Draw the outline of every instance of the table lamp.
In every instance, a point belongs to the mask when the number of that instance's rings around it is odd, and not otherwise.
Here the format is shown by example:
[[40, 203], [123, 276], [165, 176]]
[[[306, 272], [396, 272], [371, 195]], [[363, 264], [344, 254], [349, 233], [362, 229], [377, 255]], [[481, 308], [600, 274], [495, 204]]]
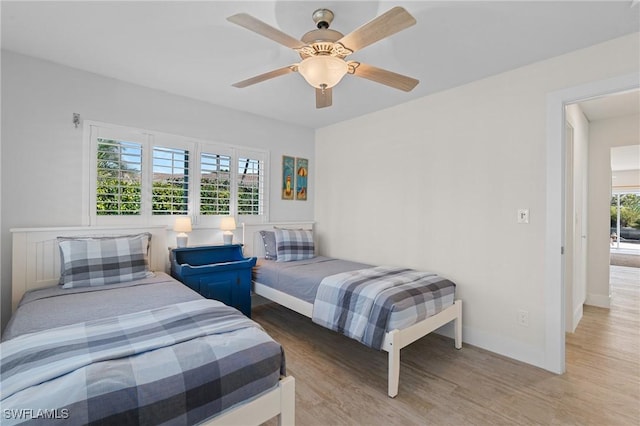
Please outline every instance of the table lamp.
[[180, 216], [175, 219], [173, 230], [178, 233], [176, 237], [177, 247], [179, 248], [187, 246], [188, 238], [187, 232], [191, 232], [192, 230], [191, 218], [188, 216]]
[[223, 242], [226, 246], [232, 244], [233, 238], [233, 233], [232, 231], [236, 229], [236, 225], [234, 217], [228, 216], [230, 217], [223, 217], [221, 220], [220, 229], [224, 231], [223, 234]]

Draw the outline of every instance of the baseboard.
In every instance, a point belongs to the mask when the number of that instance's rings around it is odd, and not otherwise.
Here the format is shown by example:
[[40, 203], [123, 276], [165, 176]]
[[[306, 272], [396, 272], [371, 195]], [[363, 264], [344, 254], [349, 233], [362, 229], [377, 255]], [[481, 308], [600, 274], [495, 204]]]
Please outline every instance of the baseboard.
[[[466, 343], [488, 351], [519, 361], [550, 371], [545, 364], [545, 352], [538, 347], [526, 344], [496, 335], [475, 330], [469, 327], [463, 326], [462, 334], [463, 342], [463, 350]], [[435, 332], [453, 339], [453, 325], [449, 323], [435, 331]]]
[[610, 295], [604, 296], [606, 295], [592, 294], [588, 294], [584, 304], [597, 307], [606, 308], [610, 308], [610, 303], [611, 299]]
[[573, 329], [570, 331], [573, 333], [577, 327], [577, 326], [582, 318], [583, 314], [583, 304], [579, 304], [576, 308], [573, 313]]

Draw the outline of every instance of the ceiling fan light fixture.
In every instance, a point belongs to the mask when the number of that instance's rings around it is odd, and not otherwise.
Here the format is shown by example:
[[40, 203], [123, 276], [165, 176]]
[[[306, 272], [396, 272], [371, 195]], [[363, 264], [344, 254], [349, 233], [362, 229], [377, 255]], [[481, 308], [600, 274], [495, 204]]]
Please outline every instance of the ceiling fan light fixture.
[[364, 78], [399, 90], [410, 91], [420, 82], [416, 79], [352, 60], [347, 62], [345, 58], [353, 53], [409, 27], [416, 23], [415, 18], [402, 7], [396, 6], [379, 16], [352, 31], [346, 35], [329, 28], [335, 14], [327, 9], [317, 9], [312, 16], [317, 28], [308, 32], [299, 40], [246, 13], [238, 13], [226, 19], [231, 22], [272, 40], [297, 52], [301, 58], [301, 62], [286, 66], [233, 84], [234, 87], [243, 88], [267, 80], [298, 71], [308, 83], [315, 88], [316, 100], [316, 108], [324, 108], [332, 105], [332, 89], [348, 73], [360, 78]]
[[298, 71], [311, 86], [321, 89], [331, 88], [341, 81], [343, 77], [349, 70], [348, 64], [342, 59], [334, 56], [326, 55], [312, 56], [306, 58], [298, 64]]

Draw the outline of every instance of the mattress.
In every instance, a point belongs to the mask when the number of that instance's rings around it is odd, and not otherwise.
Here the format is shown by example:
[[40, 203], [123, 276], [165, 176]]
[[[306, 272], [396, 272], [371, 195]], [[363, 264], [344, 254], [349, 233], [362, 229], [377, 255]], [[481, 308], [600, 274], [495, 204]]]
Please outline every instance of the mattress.
[[280, 262], [259, 258], [253, 272], [253, 280], [307, 302], [313, 304], [315, 299], [316, 293], [322, 279], [328, 276], [340, 273], [368, 268], [372, 265], [320, 256], [309, 259], [287, 262]]
[[456, 284], [434, 273], [387, 266], [375, 267], [359, 263], [324, 257], [316, 257], [311, 259], [287, 262], [282, 262], [260, 259], [254, 271], [254, 281], [309, 303], [313, 305], [312, 321], [322, 326], [341, 333], [375, 349], [382, 349], [385, 333], [395, 329], [404, 329], [440, 312], [454, 304]]
[[63, 289], [59, 286], [45, 288], [28, 292], [23, 297], [17, 309], [3, 333], [3, 341], [24, 334], [84, 321], [105, 318], [165, 306], [169, 304], [189, 301], [201, 298], [198, 294], [163, 272], [156, 272], [155, 276], [135, 281], [95, 287], [87, 287]]
[[216, 301], [205, 299], [164, 273], [157, 273], [155, 277], [121, 284], [64, 290], [58, 287], [36, 290], [25, 294], [6, 331], [2, 345], [2, 405], [5, 412], [17, 414], [3, 419], [3, 425], [50, 418], [66, 424], [83, 424], [97, 422], [116, 424], [191, 424], [199, 422], [275, 387], [285, 370], [283, 348], [264, 332], [260, 326], [234, 309]]

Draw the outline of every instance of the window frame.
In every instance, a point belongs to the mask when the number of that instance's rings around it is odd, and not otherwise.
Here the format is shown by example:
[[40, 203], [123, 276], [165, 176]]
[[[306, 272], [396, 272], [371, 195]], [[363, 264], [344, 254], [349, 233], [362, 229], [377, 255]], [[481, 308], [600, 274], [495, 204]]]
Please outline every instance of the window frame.
[[[173, 226], [176, 214], [152, 215], [153, 148], [185, 149], [189, 151], [189, 178], [187, 215], [191, 217], [194, 227], [207, 228], [219, 228], [221, 218], [228, 215], [200, 215], [201, 154], [226, 155], [231, 158], [230, 185], [230, 210], [229, 215], [234, 217], [238, 223], [267, 223], [269, 208], [269, 151], [254, 148], [228, 144], [160, 132], [141, 129], [95, 121], [85, 120], [83, 132], [83, 175], [87, 177], [83, 182], [83, 225], [94, 226], [120, 226], [124, 224]], [[140, 215], [98, 215], [96, 210], [97, 194], [97, 156], [98, 138], [118, 140], [142, 144], [141, 187], [141, 206]], [[260, 183], [262, 214], [254, 215], [239, 215], [237, 210], [238, 200], [238, 162], [240, 157], [258, 160], [264, 166], [260, 176]]]
[[234, 211], [233, 200], [235, 199], [234, 192], [234, 181], [233, 164], [234, 158], [232, 150], [224, 150], [209, 144], [204, 145], [200, 146], [197, 154], [198, 160], [198, 170], [194, 173], [197, 173], [198, 191], [198, 196], [194, 198], [195, 202], [194, 211], [206, 222], [208, 218], [219, 216], [221, 215], [204, 215], [200, 214], [201, 204], [201, 200], [200, 196], [201, 190], [202, 168], [202, 154], [215, 155], [222, 155], [230, 157], [230, 166], [229, 189], [230, 193], [229, 208], [230, 215], [234, 215]]
[[257, 216], [267, 216], [268, 188], [268, 155], [264, 155], [263, 158], [255, 158], [260, 152], [256, 150], [243, 148], [238, 148], [236, 152], [236, 157], [231, 161], [235, 161], [236, 171], [233, 175], [233, 191], [235, 191], [234, 203], [234, 207], [237, 211], [238, 201], [238, 188], [239, 166], [239, 158], [246, 158], [259, 161], [262, 167], [262, 173], [258, 176], [261, 178], [259, 182], [261, 198], [262, 214], [254, 215], [241, 215], [236, 211], [235, 217], [239, 219], [240, 222], [251, 223], [251, 218]]

